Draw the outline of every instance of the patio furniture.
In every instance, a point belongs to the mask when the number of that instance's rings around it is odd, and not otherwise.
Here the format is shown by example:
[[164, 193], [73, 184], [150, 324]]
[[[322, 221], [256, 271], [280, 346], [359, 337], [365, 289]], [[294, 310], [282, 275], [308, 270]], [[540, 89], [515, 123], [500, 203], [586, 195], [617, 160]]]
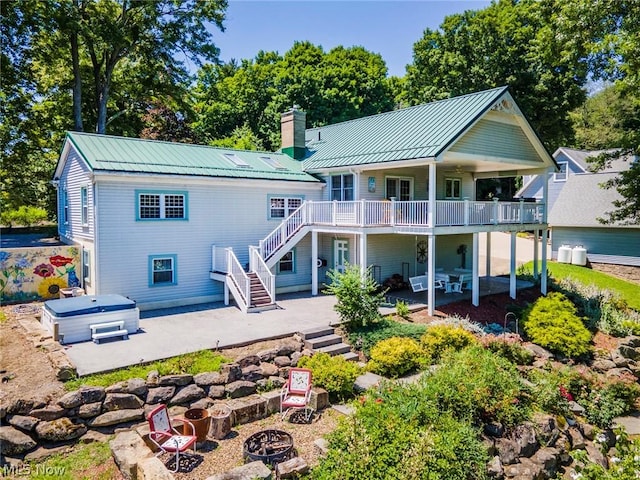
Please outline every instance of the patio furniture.
[[303, 410], [307, 423], [310, 419], [313, 411], [309, 404], [311, 394], [312, 382], [312, 374], [311, 370], [302, 368], [290, 368], [288, 379], [281, 391], [280, 396], [280, 411], [283, 420], [290, 410]]
[[[413, 292], [418, 292], [428, 290], [428, 275], [426, 274], [421, 276], [411, 277], [409, 279]], [[444, 289], [447, 281], [448, 283], [449, 277], [447, 274], [435, 272], [434, 288], [439, 289]]]
[[468, 287], [468, 283], [470, 280], [467, 275], [461, 273], [458, 277], [458, 281], [454, 282], [448, 282], [446, 285], [446, 289], [445, 293], [463, 293], [463, 287]]
[[[197, 438], [195, 434], [195, 429], [192, 423], [185, 419], [176, 417], [174, 420], [180, 420], [183, 424], [183, 432], [181, 433], [172, 426], [166, 405], [160, 405], [148, 414], [148, 418], [150, 430], [149, 439], [156, 445], [159, 450], [158, 455], [165, 453], [175, 453], [175, 467], [174, 472], [178, 472], [180, 454], [191, 448], [196, 452], [196, 444]], [[184, 434], [187, 426], [191, 429], [191, 435]]]

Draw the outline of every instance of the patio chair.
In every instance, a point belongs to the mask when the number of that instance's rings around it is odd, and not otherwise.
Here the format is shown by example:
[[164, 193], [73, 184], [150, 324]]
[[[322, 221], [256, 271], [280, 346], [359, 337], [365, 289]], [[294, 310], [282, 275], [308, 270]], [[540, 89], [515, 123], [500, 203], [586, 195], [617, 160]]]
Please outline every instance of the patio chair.
[[415, 277], [410, 277], [409, 279], [411, 287], [414, 292], [420, 292], [428, 289], [428, 281], [426, 275], [422, 275]]
[[463, 274], [460, 274], [457, 282], [451, 282], [447, 284], [447, 288], [446, 293], [463, 293], [463, 287], [468, 285], [469, 281], [468, 277]]
[[[149, 439], [156, 445], [159, 450], [158, 455], [165, 453], [175, 453], [175, 467], [174, 472], [178, 472], [179, 464], [180, 454], [191, 448], [196, 452], [196, 441], [195, 428], [192, 423], [185, 419], [177, 417], [173, 419], [183, 422], [183, 433], [181, 433], [172, 426], [166, 405], [160, 405], [148, 414], [148, 419], [150, 428]], [[191, 430], [191, 435], [187, 435], [184, 431], [188, 425]]]
[[311, 394], [312, 382], [312, 373], [310, 369], [296, 368], [290, 368], [288, 379], [281, 391], [280, 396], [280, 411], [283, 420], [290, 410], [300, 410], [304, 411], [304, 418], [308, 423], [314, 411], [309, 404]]

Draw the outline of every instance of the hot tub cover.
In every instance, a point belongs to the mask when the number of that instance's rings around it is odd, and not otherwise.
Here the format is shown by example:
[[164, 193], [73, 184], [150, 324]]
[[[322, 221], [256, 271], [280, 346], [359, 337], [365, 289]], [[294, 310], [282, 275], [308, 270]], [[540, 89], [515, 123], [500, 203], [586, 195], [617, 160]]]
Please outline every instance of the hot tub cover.
[[111, 294], [113, 295], [91, 295], [60, 299], [46, 301], [44, 304], [45, 308], [56, 317], [68, 317], [105, 312], [109, 312], [136, 308], [136, 302], [120, 295]]

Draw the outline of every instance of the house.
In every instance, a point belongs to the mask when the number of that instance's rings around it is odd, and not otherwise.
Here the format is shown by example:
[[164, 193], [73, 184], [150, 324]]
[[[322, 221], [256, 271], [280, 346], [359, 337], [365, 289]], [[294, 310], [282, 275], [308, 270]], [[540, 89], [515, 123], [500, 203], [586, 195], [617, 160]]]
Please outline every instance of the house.
[[568, 176], [549, 215], [549, 223], [551, 227], [552, 255], [556, 259], [559, 247], [566, 245], [572, 247], [581, 246], [587, 250], [587, 258], [590, 262], [640, 266], [640, 225], [625, 225], [618, 223], [605, 225], [598, 221], [599, 218], [607, 218], [607, 213], [614, 210], [613, 202], [622, 198], [615, 188], [607, 189], [600, 185], [614, 178], [622, 171], [631, 167], [632, 158], [623, 157], [613, 161], [609, 167], [602, 171], [594, 173], [588, 171]]
[[[307, 290], [317, 295], [329, 269], [343, 269], [347, 263], [359, 265], [363, 272], [369, 267], [382, 279], [399, 272], [404, 278], [427, 274], [426, 300], [432, 312], [435, 301], [435, 271], [463, 268], [469, 271], [473, 305], [479, 303], [478, 234], [498, 231], [511, 233], [511, 259], [515, 258], [515, 240], [517, 231], [547, 231], [544, 185], [541, 202], [474, 202], [477, 179], [546, 174], [557, 167], [505, 87], [493, 89], [318, 128], [305, 129], [305, 113], [295, 108], [281, 115], [282, 147], [281, 152], [257, 152], [68, 132], [54, 177], [58, 190], [60, 238], [83, 248], [83, 287], [91, 294], [122, 293], [137, 301], [142, 309], [234, 299], [244, 311], [274, 305], [276, 293]], [[515, 260], [511, 261], [510, 292], [515, 297]], [[542, 291], [546, 293], [546, 257], [542, 251]]]

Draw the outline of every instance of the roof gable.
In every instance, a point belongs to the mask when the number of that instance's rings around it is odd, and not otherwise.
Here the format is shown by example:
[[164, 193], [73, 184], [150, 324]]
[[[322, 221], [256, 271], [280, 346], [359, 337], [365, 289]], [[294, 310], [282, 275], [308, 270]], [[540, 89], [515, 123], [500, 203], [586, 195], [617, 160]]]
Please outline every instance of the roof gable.
[[[125, 172], [131, 174], [164, 174], [212, 177], [243, 178], [313, 182], [320, 182], [314, 177], [304, 172], [300, 163], [281, 153], [238, 150], [170, 142], [165, 142], [124, 137], [72, 132], [68, 132], [61, 158], [62, 161], [71, 146], [75, 148], [93, 172]], [[60, 162], [55, 177], [59, 178]]]

